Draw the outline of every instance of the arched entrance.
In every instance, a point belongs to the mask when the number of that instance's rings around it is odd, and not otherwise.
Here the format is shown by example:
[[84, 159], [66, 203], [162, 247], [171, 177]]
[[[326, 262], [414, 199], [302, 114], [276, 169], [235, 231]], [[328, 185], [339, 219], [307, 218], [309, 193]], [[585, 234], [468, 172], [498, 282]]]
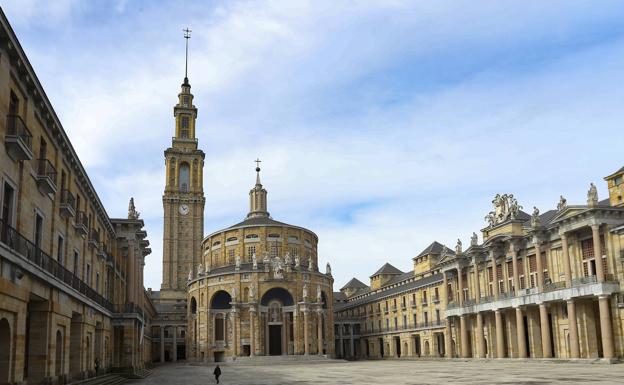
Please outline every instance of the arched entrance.
[[[212, 317], [213, 329], [213, 341], [216, 346], [225, 347], [227, 344], [228, 331], [227, 324], [227, 315], [232, 306], [231, 305], [232, 299], [229, 293], [223, 290], [220, 290], [215, 293], [210, 300], [210, 312]], [[218, 362], [223, 361], [224, 351], [220, 350], [221, 351], [215, 351], [213, 359]]]
[[288, 354], [293, 351], [293, 321], [294, 301], [292, 296], [286, 289], [277, 287], [269, 289], [262, 297], [260, 303], [262, 307], [261, 311], [263, 312], [265, 354], [270, 355], [277, 355]]
[[11, 332], [9, 322], [4, 318], [0, 320], [0, 346], [3, 346], [0, 350], [0, 375], [2, 376], [0, 379], [0, 383], [9, 383], [10, 375], [10, 353], [12, 349], [11, 342]]

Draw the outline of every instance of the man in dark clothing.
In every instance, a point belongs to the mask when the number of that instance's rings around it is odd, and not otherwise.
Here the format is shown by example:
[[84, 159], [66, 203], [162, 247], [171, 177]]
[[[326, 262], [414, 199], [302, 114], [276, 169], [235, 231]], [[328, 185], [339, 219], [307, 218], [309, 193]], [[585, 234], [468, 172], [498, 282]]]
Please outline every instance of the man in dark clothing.
[[218, 383], [219, 385], [219, 376], [221, 375], [221, 371], [218, 365], [217, 365], [213, 373], [215, 377], [217, 385]]

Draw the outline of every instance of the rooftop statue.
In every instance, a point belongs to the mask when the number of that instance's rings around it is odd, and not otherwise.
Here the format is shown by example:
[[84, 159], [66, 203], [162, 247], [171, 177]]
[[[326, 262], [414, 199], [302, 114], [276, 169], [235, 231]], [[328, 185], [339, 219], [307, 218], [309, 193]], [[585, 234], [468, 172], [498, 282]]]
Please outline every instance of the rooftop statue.
[[557, 205], [557, 210], [560, 211], [561, 211], [567, 208], [567, 200], [561, 195], [560, 194], [560, 199], [558, 204]]
[[485, 217], [485, 219], [491, 227], [511, 219], [515, 219], [520, 211], [523, 207], [519, 205], [517, 199], [511, 194], [502, 194], [504, 195], [497, 194], [492, 202], [494, 210], [489, 212]]

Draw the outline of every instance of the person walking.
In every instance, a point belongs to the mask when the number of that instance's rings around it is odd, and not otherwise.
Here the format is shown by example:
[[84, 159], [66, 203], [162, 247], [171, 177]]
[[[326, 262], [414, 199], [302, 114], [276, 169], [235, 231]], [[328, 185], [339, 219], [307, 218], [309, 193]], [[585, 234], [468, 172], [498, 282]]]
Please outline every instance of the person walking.
[[219, 378], [221, 374], [221, 370], [219, 366], [217, 365], [213, 373], [215, 377], [217, 385], [218, 383], [219, 385]]

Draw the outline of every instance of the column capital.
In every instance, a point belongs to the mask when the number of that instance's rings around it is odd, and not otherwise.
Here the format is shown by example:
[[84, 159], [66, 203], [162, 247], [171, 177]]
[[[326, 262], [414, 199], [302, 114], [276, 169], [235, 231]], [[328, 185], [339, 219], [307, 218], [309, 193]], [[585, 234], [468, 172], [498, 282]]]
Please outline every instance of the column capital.
[[575, 303], [573, 299], [572, 298], [568, 298], [567, 300], [566, 298], [566, 303], [569, 304], [570, 304], [574, 305]]
[[600, 299], [608, 299], [606, 300], [610, 299], [611, 295], [609, 294], [601, 294], [597, 296], [599, 300]]

